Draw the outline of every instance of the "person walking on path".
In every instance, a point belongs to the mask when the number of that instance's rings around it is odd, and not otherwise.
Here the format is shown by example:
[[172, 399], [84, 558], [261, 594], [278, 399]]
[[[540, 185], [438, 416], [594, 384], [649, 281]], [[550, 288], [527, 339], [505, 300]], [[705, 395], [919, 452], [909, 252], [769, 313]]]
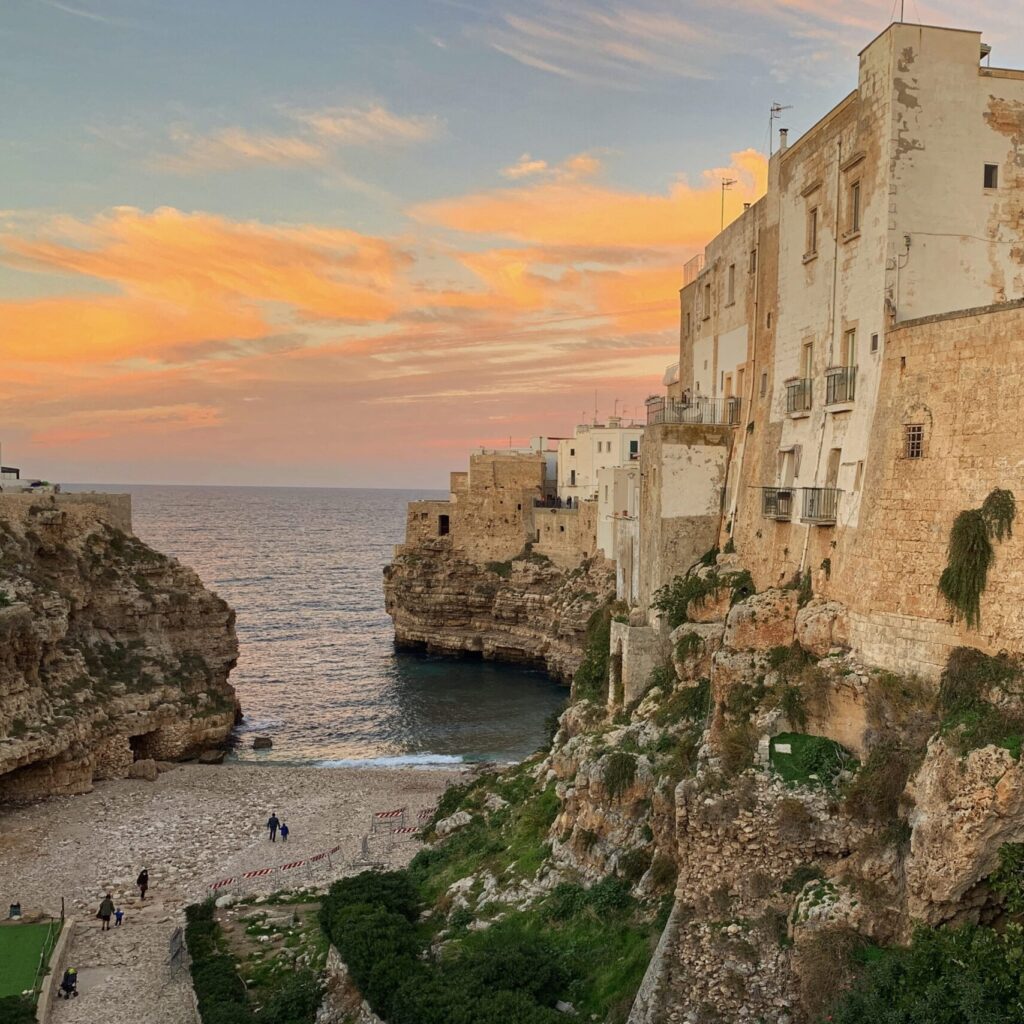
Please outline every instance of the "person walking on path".
[[101, 902], [97, 916], [102, 922], [101, 930], [109, 930], [111, 916], [114, 912], [114, 904], [109, 892]]
[[145, 899], [147, 890], [149, 885], [148, 869], [143, 868], [137, 879], [137, 885], [140, 889], [141, 899]]
[[115, 926], [121, 926], [124, 913], [122, 909], [119, 908], [114, 911], [115, 922]]
[[268, 821], [266, 826], [269, 830], [270, 838], [270, 842], [275, 842], [278, 829], [280, 826], [280, 821], [273, 811]]
[[280, 834], [283, 842], [287, 841], [289, 833], [289, 829], [286, 823], [282, 823], [280, 827]]

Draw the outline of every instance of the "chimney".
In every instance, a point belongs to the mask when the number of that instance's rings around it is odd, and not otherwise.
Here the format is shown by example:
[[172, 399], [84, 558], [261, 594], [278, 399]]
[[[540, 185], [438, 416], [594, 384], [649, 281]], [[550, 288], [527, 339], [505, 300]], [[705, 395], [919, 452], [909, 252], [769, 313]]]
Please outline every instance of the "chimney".
[[749, 210], [751, 203], [749, 202], [745, 202], [744, 201], [743, 206], [744, 211]]
[[786, 150], [788, 145], [788, 128], [779, 128], [779, 152], [782, 152]]

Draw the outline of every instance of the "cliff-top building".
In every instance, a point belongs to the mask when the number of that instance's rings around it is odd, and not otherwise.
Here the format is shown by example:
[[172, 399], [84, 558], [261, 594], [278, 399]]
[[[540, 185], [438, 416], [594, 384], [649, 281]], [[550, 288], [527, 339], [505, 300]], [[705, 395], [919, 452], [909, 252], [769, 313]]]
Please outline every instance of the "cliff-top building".
[[[1019, 143], [1024, 134], [1024, 72], [989, 67], [981, 33], [900, 23], [891, 25], [861, 52], [857, 88], [789, 146], [784, 129], [770, 162], [767, 194], [718, 235], [683, 271], [678, 378], [648, 412], [651, 423], [722, 423], [734, 425], [723, 518], [759, 587], [776, 584], [806, 569], [815, 572], [815, 588], [849, 605], [854, 643], [880, 664], [934, 671], [963, 634], [937, 590], [952, 521], [959, 510], [977, 506], [993, 487], [1022, 490], [1021, 368], [1024, 364], [1024, 178]], [[1024, 620], [1008, 554], [993, 570], [988, 594], [995, 599], [972, 643], [994, 649], [1024, 646]]]

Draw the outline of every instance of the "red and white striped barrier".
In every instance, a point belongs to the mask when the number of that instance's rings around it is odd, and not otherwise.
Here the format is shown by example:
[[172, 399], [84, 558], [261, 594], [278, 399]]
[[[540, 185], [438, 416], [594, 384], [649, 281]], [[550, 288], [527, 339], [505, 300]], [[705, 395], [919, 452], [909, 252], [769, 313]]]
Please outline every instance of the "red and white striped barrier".
[[241, 876], [245, 879], [264, 877], [273, 873], [277, 869], [273, 867], [267, 867], [269, 868], [259, 869], [247, 872]]
[[409, 835], [417, 833], [420, 831], [419, 826], [402, 826], [404, 827], [399, 827], [392, 830], [392, 835]]
[[432, 807], [427, 809], [423, 809], [418, 812], [418, 820], [421, 822], [425, 822], [432, 818], [435, 812], [436, 811]]
[[327, 851], [324, 851], [309, 858], [309, 862], [310, 864], [318, 862], [328, 857], [329, 855]]
[[292, 862], [281, 865], [278, 870], [283, 871], [291, 870], [292, 869], [303, 866], [306, 862], [305, 860], [297, 860]]
[[406, 807], [389, 810], [374, 812], [371, 817], [371, 832], [375, 832], [382, 828], [405, 824]]
[[222, 879], [214, 883], [209, 886], [210, 890], [215, 891], [230, 885], [236, 882], [236, 878], [231, 877], [229, 878]]

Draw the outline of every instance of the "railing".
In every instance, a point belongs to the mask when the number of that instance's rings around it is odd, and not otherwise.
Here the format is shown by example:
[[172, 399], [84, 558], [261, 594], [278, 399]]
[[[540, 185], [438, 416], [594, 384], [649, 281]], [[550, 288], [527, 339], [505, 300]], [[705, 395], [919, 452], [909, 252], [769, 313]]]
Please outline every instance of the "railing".
[[789, 521], [792, 516], [794, 490], [790, 488], [766, 487], [762, 489], [762, 517], [779, 521]]
[[844, 367], [833, 367], [826, 370], [826, 405], [850, 402], [854, 401], [857, 366], [846, 366]]
[[833, 487], [823, 488], [803, 488], [802, 521], [820, 524], [835, 524], [837, 517], [837, 512], [840, 490]]
[[813, 383], [812, 379], [799, 379], [786, 383], [786, 410], [788, 414], [807, 412], [811, 410], [812, 406]]
[[703, 269], [704, 265], [704, 253], [699, 253], [686, 262], [683, 267], [683, 283], [684, 287], [694, 281], [699, 275]]
[[647, 425], [670, 423], [737, 426], [741, 423], [742, 401], [739, 395], [714, 399], [697, 397], [684, 402], [669, 399], [647, 400]]

